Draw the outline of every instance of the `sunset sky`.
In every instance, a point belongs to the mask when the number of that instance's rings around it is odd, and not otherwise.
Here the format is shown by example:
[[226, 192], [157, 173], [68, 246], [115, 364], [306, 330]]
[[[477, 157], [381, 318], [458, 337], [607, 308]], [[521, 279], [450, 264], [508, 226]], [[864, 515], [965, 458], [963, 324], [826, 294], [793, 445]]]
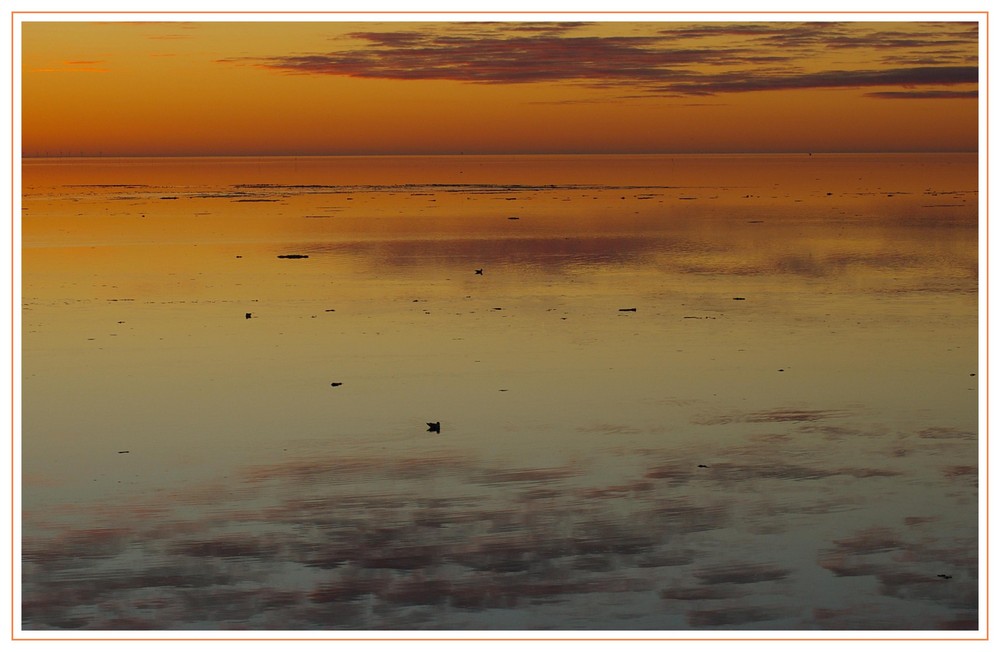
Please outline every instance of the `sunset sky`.
[[22, 22], [22, 151], [26, 156], [85, 155], [178, 155], [735, 152], [974, 151], [978, 148], [979, 24], [965, 22], [524, 22]]

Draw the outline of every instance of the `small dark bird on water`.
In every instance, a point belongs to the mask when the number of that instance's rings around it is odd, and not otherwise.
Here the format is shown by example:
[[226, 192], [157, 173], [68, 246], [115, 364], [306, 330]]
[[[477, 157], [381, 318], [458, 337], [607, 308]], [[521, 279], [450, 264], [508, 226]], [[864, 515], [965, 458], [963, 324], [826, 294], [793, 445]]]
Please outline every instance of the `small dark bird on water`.
[[344, 383], [340, 382], [332, 382], [331, 385], [333, 387], [337, 387], [342, 385]]
[[704, 464], [698, 464], [698, 468], [708, 468], [708, 466]]
[[440, 433], [441, 429], [441, 425], [440, 422], [427, 422], [428, 429], [426, 430], [429, 432]]
[[246, 319], [250, 319], [252, 317], [252, 313], [248, 312], [244, 314]]
[[475, 272], [475, 274], [479, 275], [483, 275], [483, 269], [476, 269]]

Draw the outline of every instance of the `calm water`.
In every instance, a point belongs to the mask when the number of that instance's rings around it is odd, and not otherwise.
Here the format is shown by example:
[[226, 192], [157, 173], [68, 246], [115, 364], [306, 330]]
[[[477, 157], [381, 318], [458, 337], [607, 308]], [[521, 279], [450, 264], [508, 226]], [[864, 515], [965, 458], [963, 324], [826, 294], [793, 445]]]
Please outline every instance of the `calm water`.
[[973, 630], [979, 627], [978, 202], [975, 155], [316, 158], [29, 160], [23, 166], [22, 252], [21, 623], [25, 630], [750, 630]]

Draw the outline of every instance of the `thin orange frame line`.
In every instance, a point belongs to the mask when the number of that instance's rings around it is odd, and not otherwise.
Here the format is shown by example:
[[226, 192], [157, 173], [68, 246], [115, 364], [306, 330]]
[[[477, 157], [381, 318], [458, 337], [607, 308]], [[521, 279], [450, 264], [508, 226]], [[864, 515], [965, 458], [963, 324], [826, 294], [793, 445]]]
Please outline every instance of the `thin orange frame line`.
[[[718, 641], [972, 641], [989, 640], [989, 582], [985, 583], [985, 599], [984, 638], [713, 638], [671, 637], [635, 638], [628, 637], [586, 638], [371, 638], [324, 637], [312, 638], [49, 638], [19, 638], [14, 635], [14, 585], [11, 581], [11, 640], [54, 641], [159, 641], [164, 640], [187, 641], [423, 641]], [[434, 15], [449, 14], [563, 14], [576, 12], [554, 11], [484, 11], [462, 12], [430, 11], [377, 11], [367, 12], [345, 11], [259, 11], [253, 12], [219, 11], [169, 12], [139, 11], [120, 12], [108, 11], [67, 12], [63, 11], [11, 11], [11, 141], [12, 145], [11, 188], [14, 188], [14, 161], [22, 158], [13, 151], [15, 129], [14, 112], [14, 52], [15, 16], [19, 14], [156, 14], [173, 13], [196, 14], [277, 14], [390, 15], [409, 14]], [[989, 296], [988, 292], [989, 246], [989, 183], [985, 190], [986, 247], [987, 253], [985, 264], [986, 276], [985, 353], [987, 368], [984, 384], [985, 394], [989, 396], [988, 356], [989, 352]], [[928, 12], [888, 11], [852, 11], [839, 14], [911, 14], [983, 15], [986, 31], [985, 51], [988, 71], [989, 51], [989, 11], [932, 11]], [[14, 368], [12, 364], [11, 380], [11, 579], [14, 577], [15, 562], [13, 554], [14, 544]], [[695, 12], [647, 11], [590, 11], [583, 14], [670, 15], [711, 14], [718, 15], [735, 13], [722, 11]], [[986, 577], [989, 578], [989, 475], [985, 475]], [[987, 93], [985, 101], [985, 177], [989, 180], [989, 98]], [[15, 199], [11, 192], [11, 294], [13, 302], [14, 290], [14, 217]], [[823, 11], [790, 12], [774, 11], [753, 11], [752, 14], [831, 14]], [[12, 362], [15, 351], [14, 324], [14, 307], [12, 302], [11, 325], [11, 346]], [[989, 429], [989, 404], [988, 399], [984, 415], [987, 433]], [[987, 470], [989, 465], [989, 439], [985, 438], [985, 453]]]
[[855, 15], [911, 15], [915, 14], [928, 15], [946, 14], [951, 15], [988, 15], [988, 11], [908, 11], [902, 10], [880, 11], [852, 11], [842, 12], [820, 11], [789, 11], [767, 10], [745, 12], [723, 11], [703, 11], [699, 12], [685, 11], [588, 11], [579, 12], [559, 11], [517, 11], [509, 10], [487, 11], [444, 11], [436, 10], [392, 11], [381, 10], [369, 11], [242, 11], [231, 10], [209, 11], [205, 10], [180, 12], [143, 10], [129, 11], [96, 10], [86, 11], [69, 11], [42, 10], [38, 11], [11, 11], [12, 15], [17, 14], [75, 14], [121, 14], [125, 15], [142, 14], [156, 14], [161, 15], [175, 13], [190, 15], [216, 14], [223, 15], [235, 14], [244, 15], [276, 14], [293, 15], [319, 15], [323, 14], [338, 15], [489, 15], [502, 14], [525, 15], [554, 15], [561, 14], [584, 15], [731, 15], [735, 13], [745, 14], [818, 15]]

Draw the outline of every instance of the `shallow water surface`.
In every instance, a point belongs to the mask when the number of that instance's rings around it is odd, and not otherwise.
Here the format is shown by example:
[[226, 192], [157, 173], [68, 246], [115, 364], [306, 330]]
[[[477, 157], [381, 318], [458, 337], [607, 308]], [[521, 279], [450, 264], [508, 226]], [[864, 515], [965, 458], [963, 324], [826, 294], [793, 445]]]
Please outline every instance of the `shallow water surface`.
[[25, 630], [928, 630], [977, 629], [979, 616], [978, 209], [976, 156], [972, 155], [475, 157], [28, 160], [22, 168], [22, 625]]

